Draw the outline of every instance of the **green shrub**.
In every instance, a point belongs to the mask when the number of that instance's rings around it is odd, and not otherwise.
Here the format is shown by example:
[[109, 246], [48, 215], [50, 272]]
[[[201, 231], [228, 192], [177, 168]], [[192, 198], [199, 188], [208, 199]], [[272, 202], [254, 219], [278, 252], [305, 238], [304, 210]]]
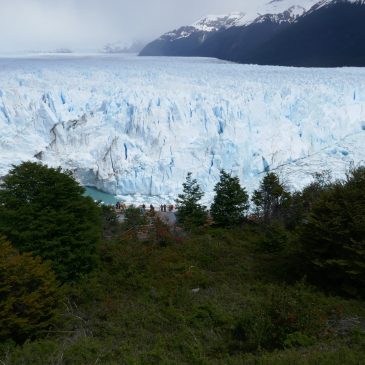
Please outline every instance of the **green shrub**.
[[95, 249], [101, 237], [101, 210], [90, 198], [83, 196], [84, 190], [72, 177], [70, 173], [64, 173], [59, 169], [50, 168], [36, 163], [27, 162], [14, 167], [3, 180], [0, 187], [0, 232], [9, 238], [16, 248], [21, 252], [31, 252], [35, 255], [51, 261], [52, 267], [61, 282], [74, 281], [82, 275], [92, 270], [95, 265]]
[[153, 223], [152, 228], [149, 235], [149, 242], [152, 242], [161, 246], [166, 246], [176, 241], [176, 238], [172, 232], [171, 228], [158, 217], [157, 216]]
[[307, 335], [300, 332], [295, 332], [290, 334], [289, 334], [283, 342], [284, 347], [287, 348], [304, 347], [308, 347], [315, 344], [317, 340], [313, 337]]
[[326, 170], [320, 173], [316, 173], [313, 175], [314, 181], [309, 184], [301, 191], [293, 193], [290, 201], [290, 205], [287, 209], [287, 213], [285, 219], [285, 226], [291, 229], [293, 229], [302, 224], [306, 220], [308, 215], [313, 207], [320, 198], [322, 193], [330, 189], [332, 185], [330, 172]]
[[350, 172], [346, 181], [333, 184], [332, 188], [323, 192], [320, 198], [313, 208], [308, 220], [303, 226], [301, 233], [301, 241], [303, 245], [303, 253], [309, 262], [308, 273], [314, 281], [333, 290], [340, 290], [352, 295], [359, 294], [365, 295], [365, 174], [365, 166]]
[[[267, 365], [318, 364], [324, 365], [361, 364], [364, 357], [364, 336], [359, 332], [353, 335], [348, 330], [353, 322], [358, 323], [360, 332], [365, 313], [362, 302], [329, 297], [303, 284], [292, 286], [279, 283], [275, 267], [289, 265], [285, 253], [257, 251], [257, 242], [261, 237], [262, 226], [254, 224], [246, 224], [232, 229], [208, 227], [198, 232], [193, 231], [181, 242], [172, 241], [168, 244], [153, 244], [131, 239], [109, 240], [99, 247], [100, 262], [97, 270], [67, 288], [67, 310], [62, 317], [63, 321], [48, 333], [47, 338], [16, 347], [9, 345], [8, 349], [0, 347], [0, 360], [7, 365], [39, 365], [48, 364], [71, 365], [81, 364], [126, 365], [156, 364], [167, 365], [234, 365], [263, 364]], [[350, 320], [356, 317], [360, 322]]]
[[364, 362], [364, 349], [365, 343], [364, 341], [359, 345], [354, 346], [343, 342], [331, 342], [327, 344], [320, 343], [304, 349], [300, 348], [291, 348], [284, 351], [267, 352], [255, 355], [248, 355], [227, 359], [227, 361], [223, 361], [218, 365], [303, 365], [362, 365]]
[[30, 254], [21, 254], [8, 242], [4, 238], [0, 237], [0, 341], [12, 339], [17, 342], [21, 342], [28, 338], [37, 336], [41, 331], [45, 330], [51, 325], [56, 313], [57, 305], [58, 307], [57, 285], [54, 273], [50, 270], [50, 264], [42, 263], [39, 257], [34, 257]]
[[263, 237], [259, 243], [261, 248], [264, 252], [273, 253], [282, 251], [286, 247], [288, 243], [288, 233], [284, 226], [277, 222], [265, 227], [265, 232]]
[[129, 229], [138, 228], [138, 227], [146, 224], [147, 223], [147, 219], [145, 214], [141, 211], [141, 209], [132, 205], [126, 209], [124, 213], [125, 217], [124, 225], [125, 229]]
[[289, 343], [294, 345], [296, 340], [298, 345], [311, 344], [310, 339], [318, 338], [326, 333], [326, 325], [329, 312], [329, 307], [326, 308], [326, 300], [318, 293], [312, 291], [300, 283], [293, 287], [286, 286], [280, 287], [269, 287], [264, 295], [264, 299], [255, 297], [256, 300], [243, 308], [241, 316], [233, 331], [233, 336], [240, 349], [244, 351], [253, 351], [263, 349], [269, 350], [277, 348], [282, 348]]

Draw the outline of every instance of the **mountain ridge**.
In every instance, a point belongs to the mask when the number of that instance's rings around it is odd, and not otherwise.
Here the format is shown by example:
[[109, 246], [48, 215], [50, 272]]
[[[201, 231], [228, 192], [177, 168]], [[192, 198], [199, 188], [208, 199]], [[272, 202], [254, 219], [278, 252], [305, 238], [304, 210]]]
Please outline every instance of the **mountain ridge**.
[[[292, 0], [273, 0], [253, 13], [235, 13], [213, 17], [209, 16], [204, 18], [190, 26], [182, 27], [174, 31], [166, 33], [156, 40], [148, 44], [141, 52], [140, 56], [187, 56], [212, 57], [242, 63], [249, 63], [267, 65], [332, 67], [337, 66], [365, 66], [365, 51], [360, 51], [365, 41], [365, 28], [362, 24], [365, 16], [365, 0], [312, 0], [299, 4]], [[348, 38], [355, 33], [356, 44], [347, 47], [343, 44], [348, 42]], [[339, 48], [346, 53], [338, 55]], [[340, 28], [335, 24], [342, 24]]]

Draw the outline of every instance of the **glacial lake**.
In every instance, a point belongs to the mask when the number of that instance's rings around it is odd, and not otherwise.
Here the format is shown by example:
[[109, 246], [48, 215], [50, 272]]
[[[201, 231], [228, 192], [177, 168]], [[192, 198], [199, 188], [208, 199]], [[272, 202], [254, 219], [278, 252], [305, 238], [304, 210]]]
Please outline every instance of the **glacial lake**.
[[107, 205], [115, 205], [118, 200], [116, 196], [103, 192], [95, 188], [91, 187], [85, 187], [85, 195], [90, 197], [94, 200], [96, 201], [100, 201]]

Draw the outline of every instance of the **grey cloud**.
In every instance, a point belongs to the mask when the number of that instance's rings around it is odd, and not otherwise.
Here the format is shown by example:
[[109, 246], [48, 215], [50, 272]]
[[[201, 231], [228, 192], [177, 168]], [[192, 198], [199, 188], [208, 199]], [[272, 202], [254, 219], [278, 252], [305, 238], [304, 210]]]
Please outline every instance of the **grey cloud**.
[[40, 50], [64, 47], [84, 49], [99, 48], [103, 43], [129, 39], [140, 39], [148, 41], [165, 32], [181, 25], [188, 24], [207, 14], [224, 13], [249, 9], [256, 5], [258, 0], [108, 0], [0, 0], [0, 51], [31, 50]]

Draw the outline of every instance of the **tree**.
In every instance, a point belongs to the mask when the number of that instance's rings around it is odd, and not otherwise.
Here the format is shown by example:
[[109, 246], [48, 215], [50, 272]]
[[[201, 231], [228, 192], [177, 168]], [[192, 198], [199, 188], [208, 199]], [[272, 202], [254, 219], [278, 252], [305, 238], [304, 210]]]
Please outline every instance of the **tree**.
[[270, 171], [263, 179], [260, 184], [260, 188], [257, 190], [255, 190], [253, 195], [252, 200], [255, 205], [258, 218], [267, 224], [270, 223], [274, 220], [282, 218], [285, 213], [284, 210], [289, 205], [290, 199], [290, 193], [286, 190], [284, 186], [280, 181], [279, 177], [274, 173]]
[[309, 263], [309, 273], [314, 273], [314, 279], [324, 285], [349, 291], [365, 293], [364, 289], [365, 285], [365, 167], [361, 167], [350, 172], [345, 182], [334, 183], [331, 188], [324, 191], [313, 208], [306, 223], [302, 226], [301, 235], [301, 242], [303, 246], [303, 253]]
[[42, 263], [40, 257], [34, 257], [30, 254], [20, 254], [4, 237], [0, 236], [0, 341], [12, 339], [17, 342], [23, 342], [29, 337], [34, 337], [41, 331], [47, 329], [52, 322], [57, 311], [58, 301], [57, 293], [58, 289], [55, 276], [50, 267], [49, 263]]
[[199, 201], [203, 198], [204, 194], [199, 185], [196, 179], [192, 179], [192, 174], [190, 171], [187, 175], [186, 180], [183, 184], [183, 193], [178, 195], [178, 199], [176, 200], [177, 206], [177, 219], [179, 223], [188, 228], [202, 225], [206, 223], [207, 217], [206, 207], [200, 204]]
[[9, 238], [20, 252], [31, 252], [35, 255], [51, 261], [52, 267], [61, 282], [76, 280], [81, 275], [90, 271], [94, 267], [96, 246], [101, 236], [101, 210], [90, 198], [83, 196], [84, 190], [72, 177], [70, 172], [62, 172], [60, 168], [56, 169], [47, 167], [37, 163], [25, 162], [13, 168], [4, 179], [0, 187], [0, 232]]
[[293, 229], [302, 223], [306, 219], [312, 208], [319, 199], [322, 193], [332, 187], [332, 181], [331, 174], [329, 170], [325, 170], [320, 173], [313, 174], [314, 180], [301, 191], [296, 192], [291, 195], [290, 203], [290, 207], [286, 208], [287, 213], [285, 219], [285, 224], [288, 228]]
[[213, 204], [211, 206], [211, 214], [216, 224], [224, 226], [231, 226], [239, 223], [245, 215], [249, 207], [249, 197], [245, 189], [241, 187], [240, 182], [238, 177], [234, 177], [223, 170], [220, 171], [220, 180], [216, 185], [214, 189], [215, 193]]

